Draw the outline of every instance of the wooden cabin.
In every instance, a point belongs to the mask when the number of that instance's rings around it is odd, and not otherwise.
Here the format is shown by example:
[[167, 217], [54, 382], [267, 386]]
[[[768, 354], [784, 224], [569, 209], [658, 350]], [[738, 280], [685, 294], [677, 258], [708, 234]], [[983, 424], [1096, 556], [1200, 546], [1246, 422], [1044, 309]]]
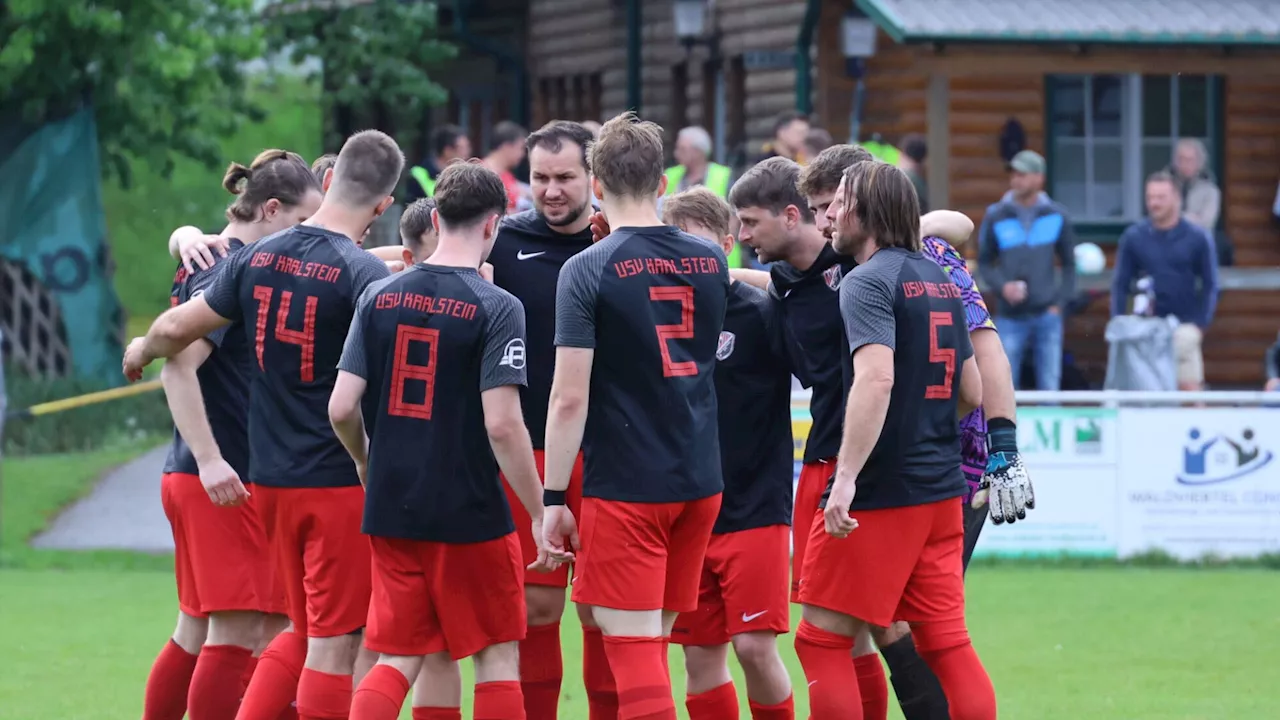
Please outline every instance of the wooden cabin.
[[[908, 133], [925, 134], [929, 145], [927, 172], [932, 206], [959, 209], [980, 222], [986, 208], [1008, 189], [1007, 171], [998, 147], [1001, 128], [1012, 118], [1023, 127], [1027, 145], [1048, 159], [1047, 192], [1072, 210], [1078, 237], [1101, 244], [1111, 257], [1122, 229], [1143, 215], [1142, 184], [1146, 174], [1169, 163], [1175, 139], [1194, 136], [1204, 142], [1223, 195], [1221, 231], [1233, 242], [1237, 267], [1280, 266], [1280, 234], [1270, 213], [1280, 175], [1280, 22], [1271, 0], [1222, 0], [1193, 7], [1173, 0], [1107, 0], [1104, 10], [1087, 0], [719, 0], [707, 3], [706, 34], [688, 45], [676, 39], [673, 0], [473, 0], [441, 4], [442, 13], [465, 7], [471, 36], [454, 65], [439, 75], [451, 91], [451, 104], [436, 115], [470, 127], [477, 152], [483, 151], [488, 127], [505, 113], [535, 128], [551, 118], [603, 120], [630, 107], [664, 127], [671, 140], [684, 124], [703, 124], [716, 138], [728, 163], [756, 151], [770, 137], [775, 116], [791, 108], [807, 111], [839, 141], [848, 139], [857, 82], [847, 74], [841, 43], [841, 19], [850, 12], [870, 18], [880, 28], [875, 53], [864, 64], [860, 140], [877, 133], [896, 144]], [[1215, 386], [1256, 386], [1262, 380], [1262, 354], [1280, 329], [1280, 291], [1228, 288], [1204, 343], [1208, 381]], [[1104, 377], [1107, 300], [1104, 296], [1068, 325], [1067, 344], [1096, 383]], [[523, 52], [523, 67], [494, 61], [495, 47], [509, 57]], [[724, 81], [723, 113], [716, 115], [716, 79]]]
[[[980, 222], [986, 208], [1008, 189], [1007, 171], [999, 150], [1000, 130], [1011, 117], [1021, 123], [1029, 146], [1047, 159], [1046, 192], [1071, 210], [1079, 239], [1102, 245], [1111, 261], [1117, 239], [1127, 225], [1143, 216], [1143, 178], [1170, 163], [1173, 143], [1182, 136], [1203, 140], [1224, 198], [1220, 229], [1234, 243], [1236, 267], [1280, 266], [1280, 232], [1270, 214], [1280, 180], [1280, 18], [1270, 0], [1225, 0], [1193, 7], [1163, 0], [1108, 0], [1105, 13], [1089, 2], [962, 0], [857, 0], [856, 6], [880, 27], [876, 53], [866, 64], [863, 136], [876, 131], [893, 143], [908, 133], [924, 133], [929, 145], [927, 168], [931, 206], [957, 208]], [[1215, 319], [1203, 342], [1209, 385], [1258, 387], [1263, 380], [1262, 355], [1280, 330], [1280, 291], [1225, 289]], [[844, 74], [838, 20], [854, 3], [825, 0], [818, 44], [817, 104], [819, 120], [837, 137], [846, 136], [855, 82]], [[1069, 323], [1066, 344], [1096, 383], [1105, 376], [1108, 299], [1105, 295]]]

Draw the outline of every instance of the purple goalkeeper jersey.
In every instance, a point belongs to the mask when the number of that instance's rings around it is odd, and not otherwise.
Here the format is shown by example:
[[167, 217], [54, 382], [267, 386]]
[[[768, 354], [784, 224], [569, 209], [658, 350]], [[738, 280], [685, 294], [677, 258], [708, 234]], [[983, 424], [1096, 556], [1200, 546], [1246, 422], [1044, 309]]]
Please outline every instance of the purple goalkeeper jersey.
[[[962, 256], [946, 241], [936, 237], [926, 237], [923, 243], [923, 253], [941, 267], [952, 282], [960, 289], [969, 331], [985, 328], [995, 330], [996, 326]], [[986, 422], [983, 410], [979, 407], [960, 421], [962, 460], [962, 469], [969, 486], [968, 501], [976, 490], [985, 471], [988, 454], [986, 439]]]

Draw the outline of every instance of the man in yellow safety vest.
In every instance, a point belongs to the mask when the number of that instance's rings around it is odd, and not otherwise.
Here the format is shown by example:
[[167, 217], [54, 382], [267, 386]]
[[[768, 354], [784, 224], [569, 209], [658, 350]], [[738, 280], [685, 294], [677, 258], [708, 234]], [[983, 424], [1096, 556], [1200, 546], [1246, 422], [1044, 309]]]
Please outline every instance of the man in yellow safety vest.
[[444, 125], [433, 131], [430, 137], [430, 147], [433, 155], [420, 165], [410, 169], [411, 181], [409, 185], [405, 205], [410, 204], [419, 199], [434, 196], [435, 179], [446, 165], [457, 159], [467, 159], [471, 157], [471, 144], [466, 134], [460, 127], [453, 125]]
[[[697, 126], [688, 126], [679, 131], [673, 155], [679, 164], [667, 169], [665, 173], [668, 182], [666, 191], [668, 195], [701, 185], [723, 198], [727, 198], [732, 173], [730, 168], [710, 161], [712, 150], [712, 139], [704, 128]], [[730, 267], [742, 267], [741, 249], [736, 243], [729, 257]]]

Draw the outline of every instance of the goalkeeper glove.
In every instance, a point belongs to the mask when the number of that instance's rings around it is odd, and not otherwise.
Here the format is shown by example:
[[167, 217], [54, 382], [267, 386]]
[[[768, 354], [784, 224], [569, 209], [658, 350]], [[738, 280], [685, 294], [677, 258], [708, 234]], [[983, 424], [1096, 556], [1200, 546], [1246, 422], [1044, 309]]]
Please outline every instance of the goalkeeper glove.
[[1010, 523], [1026, 518], [1026, 511], [1035, 507], [1034, 491], [1025, 466], [1016, 447], [1016, 427], [1012, 421], [1002, 418], [994, 418], [989, 423], [988, 435], [990, 446], [988, 461], [980, 489], [975, 497], [975, 506], [979, 506], [979, 497], [988, 503], [990, 516], [994, 524]]

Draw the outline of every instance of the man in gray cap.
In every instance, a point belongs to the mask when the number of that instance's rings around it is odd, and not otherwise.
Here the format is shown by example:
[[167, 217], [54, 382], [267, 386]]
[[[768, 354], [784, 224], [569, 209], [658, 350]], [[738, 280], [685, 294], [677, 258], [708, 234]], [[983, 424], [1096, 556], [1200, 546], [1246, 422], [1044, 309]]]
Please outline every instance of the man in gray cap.
[[[1043, 156], [1031, 150], [1022, 150], [1011, 159], [1011, 190], [987, 209], [979, 235], [979, 273], [998, 297], [997, 326], [1013, 371], [1015, 387], [1020, 387], [1022, 360], [1029, 347], [1033, 352], [1037, 390], [1060, 390], [1063, 339], [1062, 310], [1074, 294], [1074, 234], [1066, 209], [1043, 192], [1046, 165]], [[1055, 255], [1061, 267], [1060, 276], [1055, 265]]]

